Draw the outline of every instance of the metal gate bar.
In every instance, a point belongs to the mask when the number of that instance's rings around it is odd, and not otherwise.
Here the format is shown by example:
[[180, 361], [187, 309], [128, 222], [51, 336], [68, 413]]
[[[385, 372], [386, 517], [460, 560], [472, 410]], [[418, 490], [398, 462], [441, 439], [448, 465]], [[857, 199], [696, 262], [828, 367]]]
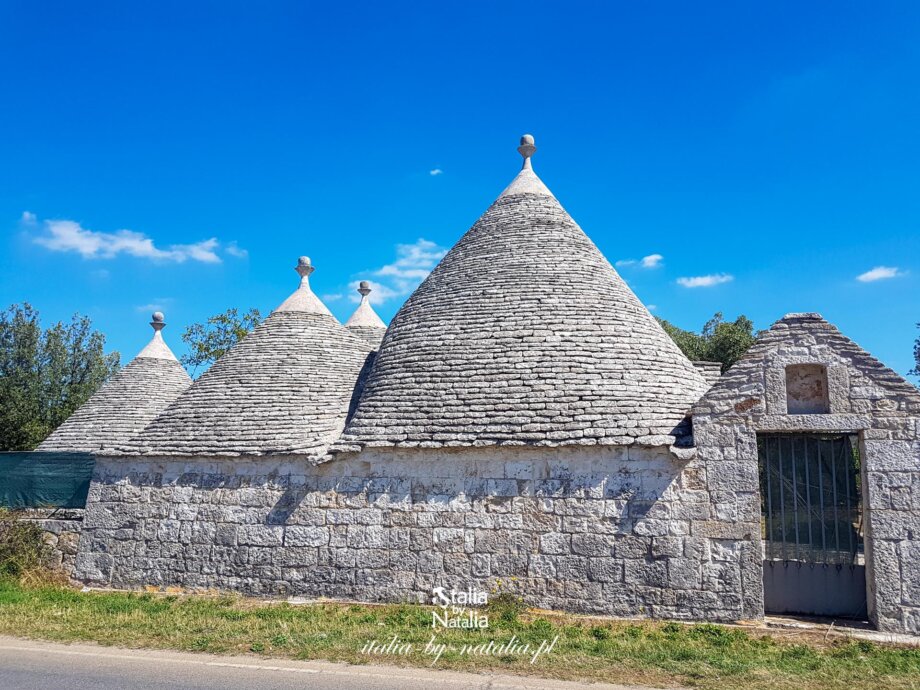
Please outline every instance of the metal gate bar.
[[833, 565], [853, 565], [858, 563], [863, 551], [858, 477], [859, 469], [858, 447], [853, 437], [811, 434], [758, 435], [760, 461], [765, 555], [766, 559]]

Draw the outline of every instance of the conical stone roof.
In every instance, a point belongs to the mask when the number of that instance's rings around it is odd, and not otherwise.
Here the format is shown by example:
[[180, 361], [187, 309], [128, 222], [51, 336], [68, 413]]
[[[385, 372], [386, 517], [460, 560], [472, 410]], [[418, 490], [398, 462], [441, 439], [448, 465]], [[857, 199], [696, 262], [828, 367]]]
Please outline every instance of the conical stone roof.
[[313, 269], [307, 257], [300, 257], [297, 268], [302, 285], [262, 323], [225, 354], [182, 395], [130, 443], [119, 450], [125, 454], [184, 456], [207, 455], [237, 456], [285, 453], [309, 455], [319, 454], [342, 432], [361, 373], [369, 363], [371, 346], [341, 326], [310, 288], [309, 276]]
[[357, 336], [366, 340], [374, 349], [378, 349], [386, 330], [386, 325], [372, 307], [368, 299], [372, 289], [367, 281], [361, 281], [357, 290], [361, 297], [359, 305], [355, 311], [345, 323], [345, 327]]
[[337, 447], [343, 450], [369, 445], [417, 446], [615, 444], [667, 444], [688, 431], [685, 414], [709, 386], [530, 167], [534, 139], [527, 136], [519, 149], [525, 159], [524, 169], [411, 296], [391, 322], [358, 407]]
[[94, 452], [124, 443], [138, 434], [191, 384], [191, 380], [163, 339], [160, 332], [165, 325], [163, 314], [157, 311], [152, 318], [153, 338], [131, 362], [120, 370], [37, 447], [38, 451]]

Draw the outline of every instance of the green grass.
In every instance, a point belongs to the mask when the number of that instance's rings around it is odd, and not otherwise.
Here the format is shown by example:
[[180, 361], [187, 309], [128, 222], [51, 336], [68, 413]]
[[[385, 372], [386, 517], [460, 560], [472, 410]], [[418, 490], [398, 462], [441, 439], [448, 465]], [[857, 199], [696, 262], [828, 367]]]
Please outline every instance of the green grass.
[[[703, 688], [786, 689], [804, 690], [849, 687], [920, 688], [920, 649], [875, 644], [863, 641], [825, 641], [818, 635], [756, 635], [737, 628], [705, 624], [611, 622], [507, 610], [490, 610], [490, 626], [486, 631], [432, 630], [430, 609], [422, 606], [322, 604], [308, 605], [270, 604], [238, 597], [172, 596], [146, 593], [84, 592], [57, 585], [27, 586], [9, 578], [0, 581], [0, 633], [48, 640], [92, 642], [110, 645], [221, 653], [253, 653], [273, 657], [329, 660], [356, 663], [393, 663], [426, 666], [432, 661], [422, 650], [434, 632], [440, 641], [457, 647], [493, 640], [505, 642], [513, 635], [530, 644], [560, 636], [553, 653], [531, 666], [528, 658], [510, 654], [499, 656], [470, 656], [447, 650], [438, 662], [437, 668], [527, 674], [563, 679], [579, 679], [664, 686], [683, 685]], [[389, 641], [394, 636], [414, 647], [409, 655], [372, 658], [360, 652], [368, 640]]]

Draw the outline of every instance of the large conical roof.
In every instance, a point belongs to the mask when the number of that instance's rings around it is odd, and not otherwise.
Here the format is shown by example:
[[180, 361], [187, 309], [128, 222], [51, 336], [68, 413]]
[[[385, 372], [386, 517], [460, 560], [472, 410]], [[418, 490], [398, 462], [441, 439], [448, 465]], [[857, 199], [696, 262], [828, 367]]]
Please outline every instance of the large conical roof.
[[160, 332], [165, 325], [164, 318], [160, 312], [155, 312], [151, 324], [154, 329], [154, 337], [131, 362], [119, 371], [36, 448], [40, 451], [63, 451], [94, 452], [123, 443], [135, 436], [190, 385], [191, 380], [163, 339]]
[[530, 167], [533, 137], [525, 137], [519, 150], [526, 157], [523, 170], [477, 222], [448, 253], [392, 320], [358, 407], [338, 447], [353, 448], [365, 445], [446, 446], [505, 444], [551, 445], [609, 443], [667, 444], [686, 430], [685, 414], [708, 387], [701, 376]]
[[225, 354], [180, 397], [131, 442], [120, 449], [122, 453], [153, 455], [261, 455], [277, 453], [319, 454], [342, 432], [362, 370], [369, 364], [371, 346], [344, 328], [310, 289], [308, 278], [313, 269], [307, 257], [301, 257], [297, 269], [302, 278], [300, 287], [262, 323]]

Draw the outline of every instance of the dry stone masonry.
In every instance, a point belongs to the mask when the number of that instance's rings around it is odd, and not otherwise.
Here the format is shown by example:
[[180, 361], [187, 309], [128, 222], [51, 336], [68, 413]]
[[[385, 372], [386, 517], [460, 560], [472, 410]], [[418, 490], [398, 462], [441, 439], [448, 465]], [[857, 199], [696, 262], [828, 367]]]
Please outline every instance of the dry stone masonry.
[[309, 288], [309, 276], [314, 270], [308, 257], [301, 257], [296, 269], [301, 277], [300, 287], [260, 325], [207, 371], [137, 437], [116, 450], [126, 454], [169, 455], [175, 454], [232, 456], [298, 452], [308, 456], [322, 453], [340, 433], [358, 392], [356, 385], [372, 362], [371, 345], [342, 326]]
[[[920, 633], [920, 391], [869, 355], [816, 313], [788, 314], [765, 333], [693, 408], [693, 428], [698, 460], [707, 467], [710, 493], [725, 518], [758, 547], [745, 553], [747, 562], [738, 563], [741, 571], [750, 573], [748, 618], [762, 615], [760, 516], [757, 433], [800, 432], [858, 435], [861, 460], [869, 616], [882, 631]], [[796, 413], [804, 409], [812, 410], [827, 405], [828, 413]]]
[[411, 447], [510, 445], [669, 445], [689, 432], [684, 420], [688, 408], [708, 387], [702, 376], [671, 340], [606, 259], [533, 172], [529, 160], [535, 148], [525, 141], [521, 148], [526, 165], [512, 184], [450, 251], [401, 308], [390, 325], [357, 410], [340, 442], [340, 446], [388, 445]]
[[[717, 364], [687, 360], [530, 166], [534, 139], [526, 135], [520, 144], [525, 166], [501, 196], [466, 233], [385, 327], [368, 302], [369, 285], [360, 283], [361, 304], [343, 327], [308, 286], [312, 265], [305, 256], [297, 263], [302, 285], [275, 312], [190, 387], [173, 391], [174, 369], [155, 375], [163, 389], [153, 392], [143, 377], [135, 385], [141, 393], [172, 398], [131, 434], [89, 440], [98, 453], [74, 575], [88, 584], [122, 587], [163, 586], [376, 601], [429, 601], [434, 586], [493, 589], [498, 579], [536, 606], [583, 613], [719, 621], [763, 618], [765, 610], [759, 435], [778, 432], [859, 437], [867, 593], [869, 617], [880, 630], [920, 633], [920, 393], [814, 314], [791, 314], [775, 324], [724, 376]], [[105, 426], [112, 411], [90, 403], [73, 417], [85, 423], [76, 441]]]
[[93, 508], [86, 521], [79, 567], [82, 577], [94, 583], [127, 588], [141, 583], [236, 590], [254, 594], [325, 596], [376, 601], [429, 601], [434, 586], [491, 588], [497, 577], [536, 606], [589, 613], [732, 621], [742, 617], [740, 554], [755, 545], [739, 543], [716, 525], [703, 467], [674, 459], [667, 448], [630, 447], [469, 449], [436, 451], [381, 449], [318, 466], [294, 458], [205, 462], [164, 458], [133, 463], [129, 472], [120, 460], [100, 460], [90, 499]]
[[104, 448], [111, 448], [136, 436], [191, 384], [191, 380], [161, 337], [161, 330], [166, 326], [162, 312], [154, 312], [150, 326], [154, 329], [154, 337], [141, 352], [37, 447], [38, 451], [94, 452]]
[[82, 528], [82, 524], [85, 510], [79, 509], [57, 509], [37, 508], [24, 511], [20, 517], [23, 521], [37, 525], [43, 531], [43, 539], [47, 548], [46, 561], [46, 566], [60, 571], [69, 576], [73, 575]]

